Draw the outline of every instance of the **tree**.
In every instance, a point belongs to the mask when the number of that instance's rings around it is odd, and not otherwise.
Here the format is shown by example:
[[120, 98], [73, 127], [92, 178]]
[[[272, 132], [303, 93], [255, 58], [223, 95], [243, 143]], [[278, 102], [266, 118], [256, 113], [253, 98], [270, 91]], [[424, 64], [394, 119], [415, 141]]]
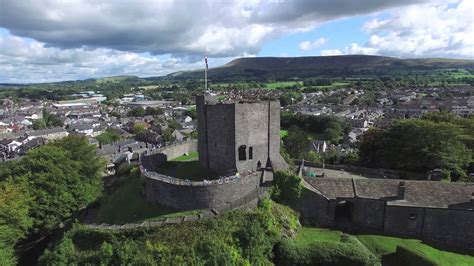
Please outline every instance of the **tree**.
[[300, 177], [290, 173], [282, 171], [275, 172], [274, 182], [271, 194], [273, 200], [283, 203], [287, 204], [291, 204], [298, 200], [302, 193], [303, 188]]
[[34, 130], [42, 129], [50, 127], [56, 127], [63, 126], [63, 123], [59, 117], [50, 113], [47, 109], [44, 108], [42, 112], [42, 118], [34, 120], [32, 126]]
[[119, 140], [120, 140], [120, 135], [113, 130], [109, 128], [105, 130], [105, 132], [95, 137], [100, 143], [105, 144], [110, 144]]
[[127, 112], [127, 116], [130, 117], [141, 117], [145, 116], [145, 111], [142, 107], [138, 107], [133, 109], [132, 109]]
[[160, 108], [146, 107], [145, 112], [144, 116], [145, 115], [147, 115], [156, 116], [164, 114], [164, 111]]
[[467, 147], [463, 141], [463, 134], [465, 133], [460, 126], [452, 123], [442, 122], [435, 122], [425, 119], [409, 119], [398, 121], [391, 127], [385, 130], [370, 130], [364, 135], [360, 145], [360, 150], [359, 154], [362, 161], [367, 165], [374, 167], [383, 167], [422, 172], [425, 172], [436, 168], [443, 169], [447, 169], [461, 177], [465, 176], [467, 167], [472, 160], [472, 150]]
[[132, 128], [132, 133], [137, 134], [138, 134], [142, 133], [146, 131], [146, 128], [144, 124], [142, 123], [135, 122]]
[[27, 229], [31, 236], [41, 237], [49, 234], [62, 223], [65, 219], [70, 218], [72, 214], [96, 200], [102, 193], [101, 171], [106, 163], [96, 155], [95, 147], [89, 144], [85, 137], [71, 135], [58, 141], [41, 146], [31, 150], [19, 160], [5, 163], [0, 165], [0, 245], [4, 245], [8, 248], [11, 243], [16, 243], [25, 236]]
[[283, 139], [285, 146], [286, 150], [290, 155], [293, 158], [300, 158], [302, 154], [303, 153], [309, 148], [310, 142], [307, 133], [300, 129], [299, 127], [293, 126], [288, 131], [288, 135]]

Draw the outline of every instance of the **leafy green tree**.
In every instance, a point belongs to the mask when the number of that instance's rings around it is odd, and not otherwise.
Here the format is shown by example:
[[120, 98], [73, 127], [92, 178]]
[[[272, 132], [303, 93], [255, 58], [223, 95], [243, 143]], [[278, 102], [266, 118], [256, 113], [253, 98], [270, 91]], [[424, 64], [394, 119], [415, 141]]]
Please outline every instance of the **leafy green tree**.
[[127, 112], [127, 116], [130, 117], [141, 117], [145, 116], [145, 109], [142, 108], [142, 107], [139, 107], [132, 109]]
[[191, 108], [187, 110], [183, 113], [185, 116], [189, 116], [193, 119], [196, 119], [197, 117], [197, 115], [196, 108]]
[[366, 164], [373, 167], [382, 167], [424, 172], [437, 168], [450, 170], [455, 178], [457, 176], [462, 177], [466, 176], [466, 170], [470, 162], [472, 162], [472, 150], [465, 145], [463, 138], [464, 130], [458, 125], [446, 122], [435, 122], [425, 119], [409, 119], [398, 121], [391, 127], [385, 130], [371, 130], [364, 135], [360, 145], [359, 154], [362, 161]]
[[28, 215], [32, 198], [27, 192], [25, 183], [14, 183], [13, 179], [9, 179], [0, 183], [0, 242], [9, 245], [13, 246], [17, 240], [23, 238], [32, 224], [32, 220]]
[[306, 132], [305, 132], [301, 129], [299, 127], [293, 126], [288, 130], [288, 134], [283, 140], [286, 150], [292, 158], [300, 158], [305, 151], [309, 149], [310, 141]]
[[110, 144], [112, 143], [120, 140], [120, 135], [113, 130], [109, 128], [108, 127], [105, 132], [95, 137], [100, 143], [105, 144]]
[[63, 126], [63, 123], [59, 117], [55, 115], [50, 113], [47, 109], [44, 108], [42, 112], [42, 118], [33, 121], [33, 125], [32, 126], [34, 130], [42, 129], [50, 127], [58, 127]]
[[146, 131], [146, 128], [144, 124], [142, 123], [134, 123], [133, 128], [132, 126], [132, 131], [134, 134], [138, 134], [142, 133]]
[[145, 111], [145, 115], [157, 116], [160, 115], [164, 114], [164, 111], [160, 108], [146, 107]]
[[300, 177], [296, 175], [283, 171], [279, 171], [275, 173], [274, 182], [271, 194], [272, 198], [273, 199], [278, 202], [287, 204], [291, 204], [298, 200], [302, 193], [303, 188]]
[[31, 150], [19, 160], [5, 163], [0, 165], [0, 245], [4, 245], [8, 248], [26, 236], [42, 237], [49, 234], [74, 213], [97, 199], [102, 194], [102, 185], [100, 173], [104, 167], [104, 161], [97, 157], [94, 146], [90, 145], [85, 137], [71, 135], [63, 139]]

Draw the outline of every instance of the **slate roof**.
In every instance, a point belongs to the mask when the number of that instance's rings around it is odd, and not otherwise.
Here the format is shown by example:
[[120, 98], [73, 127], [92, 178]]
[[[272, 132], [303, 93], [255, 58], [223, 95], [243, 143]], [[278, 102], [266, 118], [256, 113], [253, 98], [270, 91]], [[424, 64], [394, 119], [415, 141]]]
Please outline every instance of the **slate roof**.
[[[431, 207], [432, 208], [450, 208], [474, 210], [474, 183], [451, 182], [423, 181], [392, 179], [329, 178], [305, 178], [305, 181], [328, 199], [357, 198], [378, 199], [387, 201], [387, 205], [396, 206]], [[405, 190], [403, 198], [399, 198], [398, 194], [400, 182], [404, 182]]]
[[63, 132], [66, 130], [61, 127], [56, 127], [54, 128], [50, 128], [38, 130], [32, 131], [27, 132], [28, 136], [39, 136], [51, 134]]
[[402, 199], [393, 201], [387, 203], [388, 205], [403, 206], [419, 206], [439, 208], [451, 208], [474, 209], [474, 204], [469, 204], [469, 203], [474, 192], [474, 183], [461, 183], [463, 182], [450, 183], [433, 181], [412, 181], [408, 182], [405, 182], [405, 196], [403, 200]]
[[354, 179], [354, 183], [355, 187], [356, 195], [361, 198], [375, 199], [390, 198], [398, 196], [398, 187], [401, 180], [389, 179], [366, 179], [360, 178], [358, 179]]
[[312, 186], [322, 193], [325, 197], [333, 199], [338, 198], [352, 198], [355, 196], [352, 181], [352, 179], [348, 178], [306, 178], [306, 181]]

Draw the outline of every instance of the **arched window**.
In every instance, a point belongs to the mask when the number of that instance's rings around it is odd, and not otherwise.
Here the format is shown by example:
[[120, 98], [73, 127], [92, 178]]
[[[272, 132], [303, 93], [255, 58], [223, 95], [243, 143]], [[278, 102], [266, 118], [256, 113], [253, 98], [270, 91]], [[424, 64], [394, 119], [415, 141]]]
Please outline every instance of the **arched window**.
[[249, 160], [252, 160], [253, 158], [253, 147], [249, 147]]
[[239, 160], [241, 161], [246, 160], [246, 147], [245, 145], [241, 145], [238, 149]]

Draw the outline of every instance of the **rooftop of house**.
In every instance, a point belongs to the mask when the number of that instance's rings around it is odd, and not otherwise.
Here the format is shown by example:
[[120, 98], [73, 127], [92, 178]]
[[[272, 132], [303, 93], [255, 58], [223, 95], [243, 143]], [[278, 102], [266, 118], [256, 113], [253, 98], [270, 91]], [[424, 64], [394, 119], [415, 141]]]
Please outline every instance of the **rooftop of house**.
[[[327, 178], [305, 178], [306, 182], [328, 199], [344, 199], [354, 198], [377, 199], [387, 201], [387, 205], [398, 206], [409, 206], [418, 207], [441, 208], [474, 209], [474, 205], [472, 201], [472, 196], [474, 192], [474, 183], [450, 182], [422, 181], [393, 179]], [[403, 187], [403, 196], [399, 195], [401, 187]]]
[[55, 127], [53, 128], [49, 128], [37, 130], [27, 132], [28, 136], [40, 136], [45, 135], [58, 133], [62, 132], [66, 132], [66, 130], [64, 128], [60, 127]]

